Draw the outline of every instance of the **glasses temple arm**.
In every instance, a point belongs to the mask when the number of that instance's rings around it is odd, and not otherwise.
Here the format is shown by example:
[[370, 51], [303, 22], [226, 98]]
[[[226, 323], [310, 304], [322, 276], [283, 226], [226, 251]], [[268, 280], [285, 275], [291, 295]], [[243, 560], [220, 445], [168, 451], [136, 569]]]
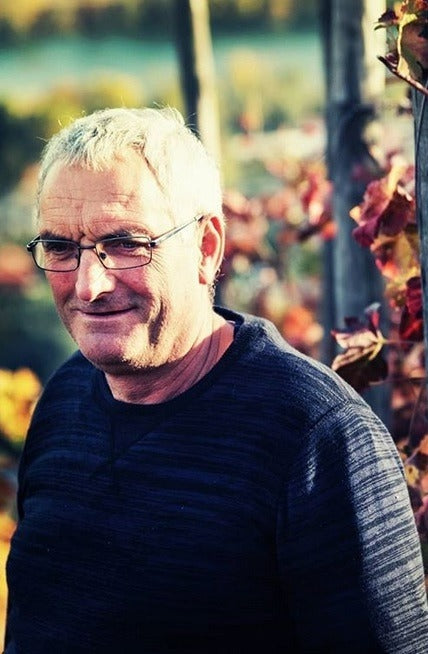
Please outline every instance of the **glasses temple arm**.
[[189, 221], [170, 230], [150, 241], [149, 240], [149, 245], [151, 248], [155, 247], [164, 241], [178, 233], [185, 228], [193, 223], [198, 222], [203, 218], [203, 215], [198, 215]]

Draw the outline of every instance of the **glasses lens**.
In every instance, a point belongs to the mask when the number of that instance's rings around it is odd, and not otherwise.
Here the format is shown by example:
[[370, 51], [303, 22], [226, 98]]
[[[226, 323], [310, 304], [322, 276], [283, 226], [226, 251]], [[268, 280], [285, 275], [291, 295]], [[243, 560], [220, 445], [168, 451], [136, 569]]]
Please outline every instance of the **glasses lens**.
[[41, 268], [50, 271], [70, 271], [74, 270], [78, 267], [79, 253], [78, 246], [71, 241], [57, 240], [39, 240], [34, 245], [32, 249], [34, 259], [37, 265]]
[[106, 268], [115, 269], [127, 269], [136, 267], [140, 267], [151, 262], [151, 253], [150, 240], [146, 237], [132, 237], [119, 237], [111, 238], [98, 242], [96, 247], [97, 253], [103, 264]]

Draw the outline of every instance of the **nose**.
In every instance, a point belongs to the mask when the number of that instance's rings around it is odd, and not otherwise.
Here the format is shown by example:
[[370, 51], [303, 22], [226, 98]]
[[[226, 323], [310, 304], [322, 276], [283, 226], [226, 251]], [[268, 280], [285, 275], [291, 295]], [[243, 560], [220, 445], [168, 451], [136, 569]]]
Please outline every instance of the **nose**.
[[76, 294], [78, 298], [86, 302], [93, 302], [104, 294], [113, 292], [116, 286], [116, 279], [113, 271], [105, 269], [99, 260], [94, 250], [88, 250], [81, 251], [80, 265], [77, 271], [77, 277], [75, 285]]

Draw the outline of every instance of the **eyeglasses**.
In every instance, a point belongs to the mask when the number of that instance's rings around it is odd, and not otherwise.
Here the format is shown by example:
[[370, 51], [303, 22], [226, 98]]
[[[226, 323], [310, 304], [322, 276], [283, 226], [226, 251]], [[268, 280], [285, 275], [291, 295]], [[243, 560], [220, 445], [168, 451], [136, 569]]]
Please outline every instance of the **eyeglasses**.
[[188, 226], [201, 220], [204, 216], [198, 215], [190, 221], [175, 227], [153, 239], [146, 236], [135, 235], [111, 237], [99, 240], [92, 245], [83, 246], [74, 241], [65, 239], [45, 239], [38, 236], [28, 243], [26, 247], [31, 254], [37, 267], [43, 270], [53, 272], [70, 272], [78, 269], [80, 262], [82, 250], [93, 250], [101, 263], [106, 269], [121, 270], [143, 267], [151, 262], [153, 249]]

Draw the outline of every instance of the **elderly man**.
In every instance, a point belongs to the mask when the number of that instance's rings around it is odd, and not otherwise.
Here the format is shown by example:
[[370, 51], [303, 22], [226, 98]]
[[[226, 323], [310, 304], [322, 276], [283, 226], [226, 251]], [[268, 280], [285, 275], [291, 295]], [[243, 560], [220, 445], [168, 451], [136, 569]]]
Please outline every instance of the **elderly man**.
[[55, 136], [46, 148], [41, 167], [38, 201], [38, 235], [27, 245], [38, 267], [45, 270], [60, 316], [80, 350], [49, 380], [33, 417], [19, 472], [19, 521], [8, 562], [9, 604], [5, 652], [9, 654], [204, 653], [420, 654], [428, 652], [428, 616], [419, 546], [401, 467], [392, 439], [361, 398], [329, 370], [291, 349], [269, 322], [212, 306], [212, 289], [223, 255], [224, 231], [219, 173], [201, 145], [174, 110], [111, 109], [81, 118]]

